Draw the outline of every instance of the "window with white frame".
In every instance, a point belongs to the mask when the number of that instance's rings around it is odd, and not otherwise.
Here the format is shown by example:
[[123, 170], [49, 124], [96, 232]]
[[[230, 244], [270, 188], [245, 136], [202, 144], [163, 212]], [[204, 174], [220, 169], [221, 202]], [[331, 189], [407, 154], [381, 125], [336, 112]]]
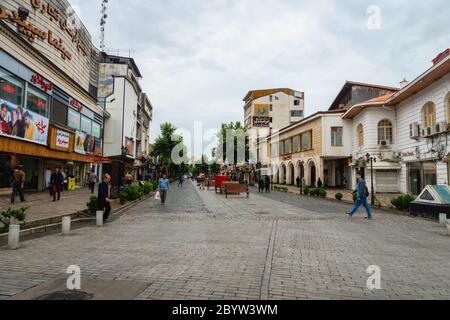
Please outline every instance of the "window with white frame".
[[331, 145], [334, 146], [343, 146], [343, 127], [332, 127], [331, 130]]
[[378, 127], [378, 144], [382, 145], [383, 144], [393, 144], [393, 128], [392, 123], [388, 120], [383, 120], [379, 122]]

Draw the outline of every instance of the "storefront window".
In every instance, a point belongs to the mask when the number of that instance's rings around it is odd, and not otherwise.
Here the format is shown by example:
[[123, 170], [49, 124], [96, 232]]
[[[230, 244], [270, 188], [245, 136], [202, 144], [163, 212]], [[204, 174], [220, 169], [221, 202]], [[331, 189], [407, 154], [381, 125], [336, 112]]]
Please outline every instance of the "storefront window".
[[51, 110], [50, 120], [54, 122], [65, 126], [67, 124], [68, 114], [68, 108], [66, 105], [55, 99], [53, 99]]
[[0, 69], [0, 98], [13, 104], [17, 106], [23, 107], [23, 101], [24, 83], [20, 80], [4, 70]]
[[432, 162], [418, 162], [409, 164], [408, 163], [409, 187], [409, 192], [416, 195], [420, 194], [425, 187], [429, 185], [437, 185], [437, 168], [436, 163]]
[[89, 118], [82, 116], [81, 117], [81, 131], [82, 131], [90, 135], [92, 134], [92, 122]]
[[10, 186], [10, 180], [12, 172], [11, 160], [11, 156], [0, 156], [0, 189], [5, 188], [9, 188]]
[[39, 159], [33, 158], [24, 157], [21, 159], [21, 163], [24, 167], [25, 177], [25, 182], [24, 187], [26, 190], [30, 190], [34, 191], [38, 190], [39, 176]]
[[70, 108], [68, 110], [68, 119], [67, 123], [69, 127], [73, 129], [80, 130], [80, 113], [79, 113], [74, 110]]
[[41, 93], [34, 89], [29, 86], [27, 90], [27, 109], [32, 111], [45, 117], [47, 116], [48, 100], [48, 96], [45, 94]]
[[437, 170], [436, 163], [432, 162], [426, 162], [424, 163], [423, 164], [424, 183], [424, 187], [425, 187], [429, 185], [436, 185], [437, 183]]
[[92, 134], [95, 138], [100, 139], [101, 137], [101, 127], [98, 123], [92, 122]]

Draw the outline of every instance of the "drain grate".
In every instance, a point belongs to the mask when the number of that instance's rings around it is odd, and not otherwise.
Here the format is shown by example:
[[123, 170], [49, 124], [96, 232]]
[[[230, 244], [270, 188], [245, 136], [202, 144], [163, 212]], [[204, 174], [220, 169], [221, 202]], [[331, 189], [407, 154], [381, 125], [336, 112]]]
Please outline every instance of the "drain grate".
[[68, 290], [64, 291], [54, 292], [52, 293], [40, 296], [32, 300], [45, 300], [50, 301], [55, 300], [59, 301], [64, 300], [92, 300], [94, 296], [93, 294], [89, 294], [85, 292], [81, 291], [73, 291]]

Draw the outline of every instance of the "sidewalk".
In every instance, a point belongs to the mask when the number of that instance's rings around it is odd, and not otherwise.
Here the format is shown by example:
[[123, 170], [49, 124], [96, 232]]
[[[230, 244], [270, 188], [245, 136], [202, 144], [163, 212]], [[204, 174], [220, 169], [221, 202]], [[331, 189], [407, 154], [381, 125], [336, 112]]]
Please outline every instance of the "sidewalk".
[[[86, 187], [75, 191], [64, 191], [61, 195], [61, 200], [54, 203], [48, 192], [30, 193], [26, 193], [25, 196], [26, 202], [20, 204], [20, 200], [17, 196], [15, 205], [11, 205], [10, 200], [10, 196], [0, 196], [0, 212], [9, 208], [20, 208], [25, 206], [30, 208], [26, 212], [27, 216], [26, 221], [27, 223], [39, 220], [53, 218], [76, 213], [87, 209], [86, 205], [92, 195]], [[113, 210], [121, 206], [120, 202], [116, 201], [111, 204]], [[97, 187], [93, 195], [97, 196]]]
[[[335, 199], [335, 195], [340, 192], [343, 196], [342, 200], [348, 202], [353, 202], [353, 196], [351, 191], [349, 190], [328, 189], [324, 189], [327, 191], [327, 198], [331, 199]], [[381, 207], [386, 208], [390, 208], [392, 207], [391, 200], [396, 197], [400, 195], [401, 194], [380, 194], [376, 193], [376, 199], [381, 203]], [[274, 185], [274, 187], [288, 188], [288, 192], [291, 193], [299, 194], [300, 193], [299, 189], [295, 186], [278, 185]]]

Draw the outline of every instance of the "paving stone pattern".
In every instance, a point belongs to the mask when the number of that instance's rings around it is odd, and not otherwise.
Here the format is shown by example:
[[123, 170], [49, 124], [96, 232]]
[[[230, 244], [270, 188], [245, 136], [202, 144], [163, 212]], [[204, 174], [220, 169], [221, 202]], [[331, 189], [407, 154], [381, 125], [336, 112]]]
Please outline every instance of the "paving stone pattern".
[[[364, 221], [364, 211], [350, 221], [343, 214], [349, 206], [324, 200], [301, 198], [297, 195], [274, 192], [267, 196], [252, 192], [249, 198], [233, 196], [227, 199], [213, 191], [199, 190], [188, 181], [182, 190], [173, 185], [165, 206], [152, 198], [135, 206], [122, 216], [103, 228], [89, 227], [77, 230], [75, 235], [67, 237], [53, 235], [24, 242], [21, 249], [16, 251], [0, 250], [0, 299], [6, 299], [64, 274], [69, 265], [79, 265], [83, 277], [104, 280], [120, 280], [145, 284], [145, 289], [135, 299], [289, 299], [450, 299], [450, 237], [446, 236], [445, 228], [431, 221], [377, 212], [373, 221]], [[367, 290], [367, 267], [378, 264], [382, 272], [382, 290]]]

